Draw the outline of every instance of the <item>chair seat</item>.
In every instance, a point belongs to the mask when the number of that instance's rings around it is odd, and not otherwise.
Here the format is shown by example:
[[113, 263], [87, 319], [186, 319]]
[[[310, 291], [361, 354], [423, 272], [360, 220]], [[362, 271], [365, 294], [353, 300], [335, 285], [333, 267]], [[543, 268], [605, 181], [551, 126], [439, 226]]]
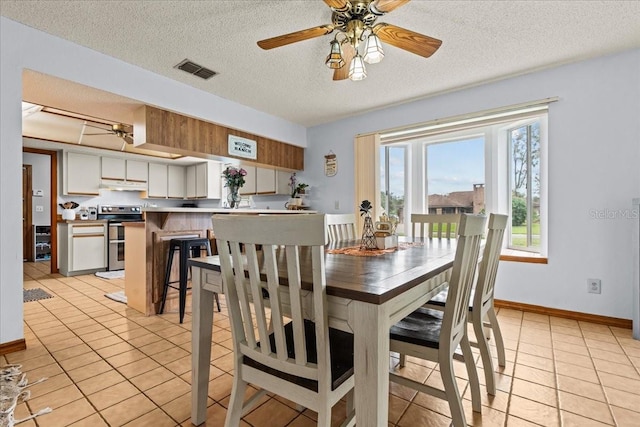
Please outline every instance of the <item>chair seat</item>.
[[[352, 334], [331, 328], [329, 328], [329, 340], [331, 356], [331, 370], [332, 390], [336, 389], [350, 377], [353, 375], [354, 369], [354, 342]], [[292, 375], [266, 366], [244, 355], [243, 360], [244, 364], [260, 370], [316, 392], [318, 391], [318, 383], [317, 381]], [[315, 323], [308, 320], [304, 320], [307, 357], [309, 363], [317, 363], [317, 351], [316, 344]], [[294, 358], [295, 354], [293, 336], [293, 325], [291, 321], [285, 327], [285, 337], [287, 345], [288, 358]], [[275, 338], [273, 333], [270, 334], [271, 348], [275, 348]]]
[[[448, 296], [448, 287], [440, 292], [426, 303], [429, 305], [444, 307]], [[470, 302], [474, 301], [474, 293], [475, 289], [471, 289]], [[473, 304], [471, 303], [469, 305], [469, 311], [473, 311]]]
[[421, 307], [416, 310], [391, 327], [390, 332], [391, 339], [431, 348], [438, 349], [442, 324], [443, 312], [436, 310], [427, 309]]

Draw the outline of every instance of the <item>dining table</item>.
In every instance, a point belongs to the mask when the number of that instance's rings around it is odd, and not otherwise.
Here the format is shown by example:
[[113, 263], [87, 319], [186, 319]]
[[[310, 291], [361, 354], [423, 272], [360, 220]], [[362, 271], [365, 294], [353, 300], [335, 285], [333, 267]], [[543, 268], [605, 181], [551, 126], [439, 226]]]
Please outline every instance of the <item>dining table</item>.
[[[396, 249], [367, 251], [359, 249], [360, 241], [344, 241], [325, 245], [325, 272], [329, 326], [352, 333], [354, 337], [354, 363], [356, 424], [368, 427], [388, 427], [389, 359], [389, 330], [392, 325], [425, 303], [445, 287], [450, 277], [456, 250], [456, 240], [431, 238], [401, 239]], [[190, 259], [189, 264], [192, 268], [192, 392], [191, 422], [195, 425], [204, 424], [206, 417], [214, 310], [213, 293], [225, 293], [217, 255]], [[311, 265], [301, 256], [301, 278], [310, 287]]]

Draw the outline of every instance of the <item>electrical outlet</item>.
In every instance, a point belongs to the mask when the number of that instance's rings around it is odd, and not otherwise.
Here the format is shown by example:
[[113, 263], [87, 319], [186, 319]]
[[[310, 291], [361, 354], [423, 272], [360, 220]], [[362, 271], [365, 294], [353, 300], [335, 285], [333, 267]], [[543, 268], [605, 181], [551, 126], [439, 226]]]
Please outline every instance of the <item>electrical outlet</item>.
[[587, 279], [588, 289], [588, 293], [601, 294], [601, 280], [599, 279]]
[[37, 205], [35, 207], [35, 211], [38, 212], [44, 212], [44, 210], [43, 206]]
[[334, 208], [335, 210], [339, 210], [340, 209], [339, 205], [339, 201], [337, 200], [335, 200], [334, 204]]

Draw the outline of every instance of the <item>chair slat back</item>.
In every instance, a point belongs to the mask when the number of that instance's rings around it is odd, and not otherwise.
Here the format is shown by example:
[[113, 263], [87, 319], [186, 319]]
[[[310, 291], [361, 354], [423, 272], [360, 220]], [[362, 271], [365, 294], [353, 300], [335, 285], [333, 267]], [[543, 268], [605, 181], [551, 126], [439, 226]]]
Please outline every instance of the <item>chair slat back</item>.
[[412, 232], [413, 237], [427, 237], [448, 238], [455, 238], [457, 234], [457, 228], [461, 218], [461, 214], [411, 214]]
[[508, 219], [508, 215], [494, 214], [490, 214], [488, 222], [488, 230], [482, 259], [480, 263], [479, 272], [474, 297], [473, 305], [474, 309], [485, 309], [486, 303], [493, 299], [495, 283], [503, 240]]
[[[325, 220], [322, 214], [299, 215], [272, 215], [266, 216], [214, 215], [212, 221], [218, 246], [223, 282], [226, 288], [226, 295], [235, 351], [269, 367], [301, 377], [321, 381], [330, 381], [328, 334], [324, 264]], [[304, 313], [310, 309], [316, 324], [316, 344], [318, 351], [317, 363], [309, 362], [305, 344]], [[313, 289], [312, 304], [306, 303], [310, 298], [309, 291], [302, 289], [300, 258], [300, 252], [311, 257]], [[285, 326], [291, 320], [293, 328], [293, 349], [287, 348]], [[268, 301], [262, 298], [262, 289], [267, 289], [269, 295]], [[327, 372], [319, 378], [319, 372]], [[269, 339], [273, 332], [273, 342]]]
[[458, 229], [458, 238], [455, 258], [449, 285], [449, 289], [444, 312], [441, 342], [444, 336], [448, 336], [451, 346], [451, 351], [455, 350], [463, 337], [467, 322], [468, 310], [471, 290], [478, 261], [480, 245], [487, 217], [478, 215], [463, 214]]
[[345, 240], [355, 240], [357, 235], [355, 226], [356, 222], [355, 214], [327, 214], [326, 217], [328, 241], [331, 242], [337, 242]]

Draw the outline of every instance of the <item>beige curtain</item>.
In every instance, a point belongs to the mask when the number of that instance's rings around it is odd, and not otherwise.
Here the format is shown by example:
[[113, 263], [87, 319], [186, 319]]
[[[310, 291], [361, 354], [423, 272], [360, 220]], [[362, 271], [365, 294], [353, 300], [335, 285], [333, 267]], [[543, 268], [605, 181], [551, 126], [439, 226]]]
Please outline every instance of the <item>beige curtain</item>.
[[364, 200], [369, 200], [374, 207], [372, 216], [375, 221], [380, 213], [381, 205], [379, 174], [380, 163], [379, 158], [380, 137], [379, 134], [356, 136], [354, 143], [354, 178], [355, 196], [354, 200], [355, 204], [354, 208], [357, 218], [357, 232], [360, 233], [363, 226], [363, 220], [359, 213], [359, 205]]

